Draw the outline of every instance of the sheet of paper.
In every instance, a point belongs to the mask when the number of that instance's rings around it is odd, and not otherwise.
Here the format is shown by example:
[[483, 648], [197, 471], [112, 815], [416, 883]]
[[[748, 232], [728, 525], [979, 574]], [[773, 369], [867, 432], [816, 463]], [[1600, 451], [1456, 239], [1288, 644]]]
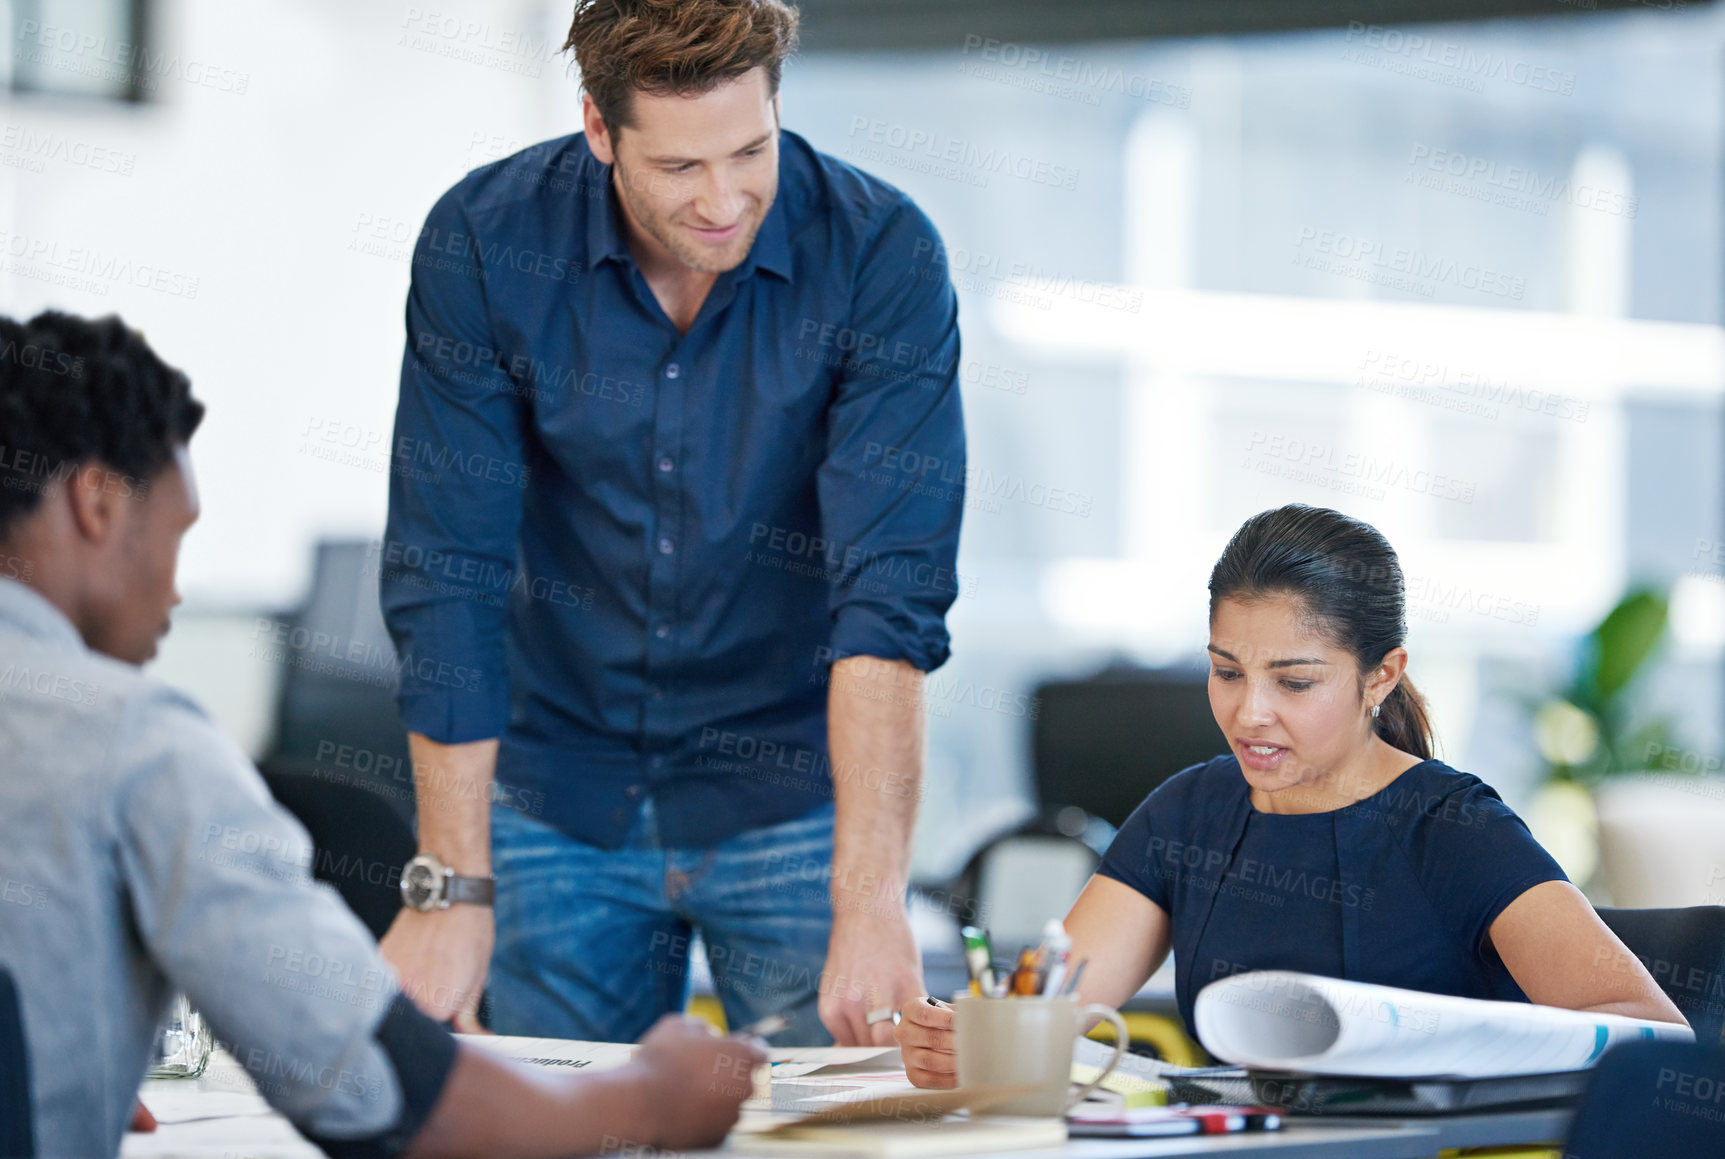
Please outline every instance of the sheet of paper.
[[630, 1062], [638, 1048], [636, 1044], [591, 1042], [546, 1038], [463, 1034], [454, 1036], [461, 1042], [532, 1065], [559, 1070], [605, 1070], [623, 1066]]
[[140, 1097], [160, 1125], [200, 1120], [272, 1114], [273, 1110], [260, 1095], [249, 1093], [201, 1090], [189, 1087], [182, 1089], [161, 1081], [140, 1092]]
[[[774, 1076], [792, 1077], [796, 1074], [804, 1074], [829, 1067], [851, 1066], [867, 1062], [879, 1070], [902, 1065], [897, 1047], [863, 1046], [859, 1047], [791, 1047], [770, 1049], [769, 1058], [774, 1067]], [[795, 1071], [780, 1068], [809, 1068]]]
[[1283, 971], [1262, 971], [1237, 975], [1206, 986], [1196, 1000], [1196, 1032], [1213, 1054], [1241, 1065], [1325, 1074], [1388, 1077], [1484, 1077], [1558, 1072], [1590, 1067], [1611, 1044], [1642, 1039], [1694, 1040], [1689, 1028], [1605, 1014], [1585, 1013], [1523, 1003], [1467, 999]]
[[269, 1115], [194, 1121], [162, 1125], [152, 1133], [127, 1133], [121, 1138], [120, 1159], [234, 1159], [237, 1155], [250, 1159], [322, 1159], [323, 1152], [299, 1135], [281, 1116]]

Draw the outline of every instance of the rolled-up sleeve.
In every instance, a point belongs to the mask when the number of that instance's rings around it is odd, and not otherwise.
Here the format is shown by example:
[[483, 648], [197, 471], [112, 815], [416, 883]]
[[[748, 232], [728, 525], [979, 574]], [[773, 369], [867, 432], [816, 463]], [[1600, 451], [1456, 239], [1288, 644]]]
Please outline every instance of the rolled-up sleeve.
[[415, 248], [392, 455], [388, 521], [379, 561], [381, 604], [401, 665], [399, 701], [405, 727], [445, 744], [498, 737], [506, 724], [509, 698], [504, 656], [508, 599], [514, 577], [524, 492], [529, 481], [524, 394], [507, 371], [490, 323], [480, 254], [484, 245], [457, 198], [458, 187], [435, 205]]
[[115, 800], [114, 827], [118, 865], [133, 928], [150, 958], [201, 1014], [267, 1100], [306, 1133], [329, 1144], [332, 1154], [387, 1155], [405, 1148], [439, 1098], [455, 1055], [454, 1040], [408, 1003], [366, 929], [331, 889], [311, 882], [312, 847], [304, 829], [272, 800], [262, 780], [235, 746], [189, 704], [164, 694], [138, 703], [116, 735], [111, 755], [128, 769]]
[[818, 482], [823, 534], [843, 561], [832, 593], [832, 651], [835, 658], [858, 654], [905, 661], [926, 672], [944, 663], [950, 651], [945, 615], [960, 589], [956, 561], [965, 490], [966, 450], [958, 377], [959, 341], [957, 307], [940, 239], [929, 219], [907, 199], [893, 207], [871, 245], [864, 247], [854, 280], [853, 315], [847, 324], [857, 337], [855, 350], [845, 362], [829, 408], [827, 447]]

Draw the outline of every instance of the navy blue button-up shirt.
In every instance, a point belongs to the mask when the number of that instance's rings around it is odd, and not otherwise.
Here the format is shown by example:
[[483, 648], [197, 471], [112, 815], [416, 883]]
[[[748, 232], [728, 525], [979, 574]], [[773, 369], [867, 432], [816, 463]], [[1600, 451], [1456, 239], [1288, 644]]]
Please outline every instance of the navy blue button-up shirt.
[[945, 662], [965, 473], [955, 300], [937, 231], [906, 195], [782, 132], [778, 193], [743, 264], [719, 276], [686, 335], [660, 308], [627, 248], [608, 168], [597, 162], [580, 134], [547, 142], [471, 173], [435, 204], [415, 248], [393, 454], [388, 526], [379, 550], [383, 610], [401, 658], [401, 710], [407, 728], [446, 744], [500, 736], [499, 797], [587, 842], [615, 849], [649, 794], [666, 843], [697, 846], [802, 814], [831, 798], [833, 778], [868, 772], [830, 768], [825, 725], [827, 670], [834, 658], [858, 654], [906, 661], [926, 672]]

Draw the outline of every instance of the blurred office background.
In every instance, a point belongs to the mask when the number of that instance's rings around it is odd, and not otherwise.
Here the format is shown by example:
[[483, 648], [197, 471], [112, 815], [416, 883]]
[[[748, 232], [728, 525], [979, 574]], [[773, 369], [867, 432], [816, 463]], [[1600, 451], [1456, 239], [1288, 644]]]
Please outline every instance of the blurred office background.
[[[1388, 25], [1334, 19], [1332, 27], [1165, 36], [1058, 18], [1107, 6], [940, 6], [897, 24], [855, 17], [856, 4], [807, 4], [806, 49], [784, 78], [784, 125], [911, 193], [942, 229], [960, 294], [972, 477], [950, 663], [931, 679], [929, 770], [915, 865], [926, 881], [949, 879], [979, 845], [1036, 812], [1032, 754], [1045, 682], [1083, 679], [1111, 666], [1201, 666], [1207, 571], [1230, 533], [1250, 513], [1293, 500], [1333, 505], [1374, 523], [1399, 549], [1410, 583], [1412, 674], [1431, 701], [1444, 755], [1525, 807], [1544, 773], [1529, 705], [1567, 680], [1588, 630], [1635, 584], [1670, 594], [1670, 632], [1632, 692], [1632, 712], [1671, 720], [1670, 747], [1697, 768], [1724, 751], [1725, 523], [1722, 498], [1721, 147], [1725, 139], [1725, 13], [1713, 4], [1646, 3], [1608, 11], [1579, 1], [1543, 16]], [[558, 51], [569, 15], [566, 0], [158, 0], [0, 0], [12, 50], [0, 159], [0, 302], [8, 313], [119, 311], [192, 378], [210, 413], [195, 445], [205, 516], [184, 547], [181, 608], [156, 670], [195, 693], [257, 755], [281, 746], [281, 689], [296, 673], [328, 676], [349, 706], [387, 700], [387, 664], [325, 664], [296, 638], [321, 541], [353, 545], [322, 558], [350, 584], [323, 620], [350, 634], [375, 630], [375, 576], [363, 546], [381, 534], [410, 248], [431, 202], [467, 170], [578, 126], [579, 83]], [[1167, 722], [1130, 738], [1153, 754]]]

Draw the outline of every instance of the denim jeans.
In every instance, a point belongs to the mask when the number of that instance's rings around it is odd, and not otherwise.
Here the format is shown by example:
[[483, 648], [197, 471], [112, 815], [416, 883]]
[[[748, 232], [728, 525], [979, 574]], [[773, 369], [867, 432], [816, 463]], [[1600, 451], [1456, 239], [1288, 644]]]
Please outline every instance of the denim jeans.
[[498, 1033], [602, 1041], [635, 1041], [664, 1013], [683, 1010], [687, 997], [691, 934], [699, 929], [727, 1022], [734, 1029], [776, 1012], [791, 1015], [791, 1026], [771, 1039], [777, 1045], [818, 1045], [832, 1042], [818, 1018], [817, 1002], [831, 924], [829, 881], [833, 844], [833, 808], [830, 803], [792, 821], [752, 830], [707, 849], [666, 849], [660, 845], [649, 800], [618, 851], [601, 850], [499, 804], [491, 813], [497, 937], [488, 980], [490, 1027]]

